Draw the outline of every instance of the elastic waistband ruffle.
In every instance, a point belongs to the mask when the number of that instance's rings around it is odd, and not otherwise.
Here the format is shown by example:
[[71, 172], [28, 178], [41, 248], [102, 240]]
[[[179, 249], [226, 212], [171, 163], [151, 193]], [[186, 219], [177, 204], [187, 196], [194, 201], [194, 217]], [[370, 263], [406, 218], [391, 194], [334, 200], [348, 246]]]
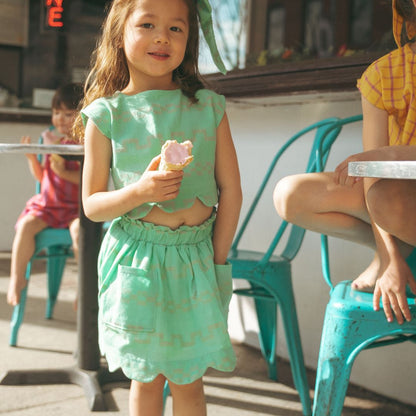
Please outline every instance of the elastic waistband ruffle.
[[213, 225], [217, 214], [213, 213], [210, 218], [203, 223], [197, 226], [190, 226], [184, 225], [174, 230], [166, 226], [158, 225], [149, 222], [145, 222], [138, 219], [132, 219], [126, 216], [120, 217], [114, 220], [108, 232], [114, 235], [117, 228], [127, 234], [134, 239], [142, 241], [147, 241], [154, 244], [165, 245], [190, 244], [195, 244], [212, 238]]

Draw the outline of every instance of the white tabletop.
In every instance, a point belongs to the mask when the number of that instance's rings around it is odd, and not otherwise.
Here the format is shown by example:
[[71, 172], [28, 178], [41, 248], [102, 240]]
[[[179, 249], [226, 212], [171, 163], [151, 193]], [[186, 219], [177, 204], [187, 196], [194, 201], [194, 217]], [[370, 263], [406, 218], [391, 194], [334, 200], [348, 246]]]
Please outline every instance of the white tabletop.
[[54, 154], [77, 155], [83, 155], [84, 151], [84, 146], [80, 145], [54, 145], [32, 144], [20, 144], [4, 143], [0, 143], [0, 153], [21, 153], [25, 154], [29, 153], [42, 154]]
[[348, 165], [348, 172], [349, 176], [364, 177], [389, 178], [394, 179], [416, 179], [416, 161], [364, 161], [360, 162], [350, 162]]

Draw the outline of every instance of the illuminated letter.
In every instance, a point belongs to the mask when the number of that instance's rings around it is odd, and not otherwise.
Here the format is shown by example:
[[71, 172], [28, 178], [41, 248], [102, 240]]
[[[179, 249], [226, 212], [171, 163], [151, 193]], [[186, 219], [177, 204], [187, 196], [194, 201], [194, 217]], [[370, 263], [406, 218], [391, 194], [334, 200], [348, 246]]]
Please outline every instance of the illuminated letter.
[[64, 0], [45, 0], [45, 6], [51, 6], [55, 4], [56, 6], [61, 7], [62, 7], [63, 1]]
[[48, 21], [48, 25], [51, 27], [63, 27], [62, 17], [63, 9], [64, 8], [58, 7], [51, 7], [49, 11]]

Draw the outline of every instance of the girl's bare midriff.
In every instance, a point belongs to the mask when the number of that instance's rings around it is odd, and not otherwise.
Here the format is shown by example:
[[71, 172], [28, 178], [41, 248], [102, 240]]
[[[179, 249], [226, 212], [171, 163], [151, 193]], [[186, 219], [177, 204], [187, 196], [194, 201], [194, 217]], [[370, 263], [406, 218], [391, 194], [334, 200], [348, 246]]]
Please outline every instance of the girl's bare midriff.
[[166, 226], [174, 230], [183, 225], [192, 226], [196, 226], [201, 224], [207, 220], [211, 215], [214, 207], [209, 207], [205, 205], [198, 199], [196, 199], [194, 204], [192, 207], [171, 213], [166, 212], [156, 206], [144, 217], [141, 220], [145, 222], [149, 222], [158, 225]]

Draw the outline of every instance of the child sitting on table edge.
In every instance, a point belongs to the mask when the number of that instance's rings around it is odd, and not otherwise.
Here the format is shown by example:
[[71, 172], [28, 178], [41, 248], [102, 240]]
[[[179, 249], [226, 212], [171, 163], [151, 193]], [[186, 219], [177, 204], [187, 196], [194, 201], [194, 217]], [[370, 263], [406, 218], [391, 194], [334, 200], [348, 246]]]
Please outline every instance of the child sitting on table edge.
[[416, 44], [408, 41], [402, 46], [402, 28], [405, 23], [408, 39], [413, 39], [416, 34], [416, 0], [393, 0], [393, 32], [398, 48], [377, 60], [369, 66], [357, 83], [362, 99], [363, 125], [363, 152], [349, 157], [337, 166], [334, 172], [314, 173], [288, 176], [277, 183], [274, 193], [274, 202], [277, 212], [283, 219], [309, 230], [363, 244], [376, 250], [371, 264], [351, 283], [355, 290], [374, 291], [373, 304], [375, 310], [380, 310], [380, 298], [387, 319], [390, 323], [395, 317], [400, 324], [411, 319], [406, 293], [407, 284], [416, 295], [416, 281], [406, 261], [416, 246], [416, 180], [366, 179], [348, 177], [348, 163], [354, 161], [416, 160], [416, 63]]
[[[15, 226], [16, 231], [12, 247], [11, 260], [11, 274], [6, 301], [11, 305], [15, 306], [20, 303], [21, 292], [27, 284], [25, 274], [28, 263], [35, 251], [35, 235], [47, 227], [58, 228], [69, 228], [73, 244], [74, 255], [77, 259], [78, 251], [79, 215], [79, 201], [80, 165], [78, 161], [68, 160], [61, 156], [54, 154], [46, 154], [41, 163], [36, 154], [26, 154], [30, 170], [35, 179], [40, 182], [40, 192], [29, 199]], [[47, 145], [58, 144], [78, 144], [79, 141], [72, 137], [73, 124], [76, 118], [78, 106], [83, 96], [83, 89], [81, 85], [75, 84], [70, 84], [59, 87], [52, 98], [52, 128], [42, 132], [43, 144]], [[31, 143], [31, 137], [25, 136], [20, 141], [24, 144]]]

